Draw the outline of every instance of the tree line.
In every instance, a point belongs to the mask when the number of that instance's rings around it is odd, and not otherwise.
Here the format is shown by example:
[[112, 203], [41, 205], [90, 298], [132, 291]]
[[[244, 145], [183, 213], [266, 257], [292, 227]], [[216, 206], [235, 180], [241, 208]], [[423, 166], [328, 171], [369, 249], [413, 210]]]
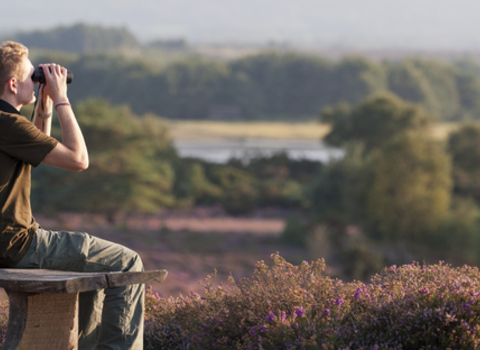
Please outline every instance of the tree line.
[[[431, 59], [406, 58], [401, 60], [377, 62], [363, 57], [351, 57], [336, 61], [327, 59], [320, 56], [293, 52], [265, 52], [229, 61], [209, 58], [192, 53], [184, 39], [159, 40], [143, 45], [125, 28], [107, 28], [79, 23], [69, 27], [63, 26], [49, 30], [19, 33], [7, 38], [19, 41], [32, 48], [32, 62], [56, 61], [74, 72], [75, 80], [69, 91], [73, 101], [101, 97], [113, 104], [128, 104], [136, 114], [152, 113], [170, 119], [195, 119], [286, 120], [313, 119], [323, 108], [341, 103], [357, 104], [375, 92], [392, 92], [407, 101], [418, 104], [441, 120], [479, 119], [480, 112], [480, 66], [477, 62], [466, 60], [453, 62]], [[178, 54], [172, 56], [172, 50]]]
[[115, 104], [128, 104], [136, 114], [152, 113], [170, 119], [269, 120], [302, 120], [314, 118], [323, 108], [341, 103], [357, 104], [375, 92], [392, 92], [407, 101], [418, 104], [441, 120], [453, 120], [476, 119], [480, 116], [480, 66], [472, 62], [456, 63], [422, 59], [405, 59], [398, 62], [375, 62], [366, 58], [348, 58], [338, 61], [330, 61], [321, 57], [291, 53], [271, 53], [254, 55], [230, 61], [224, 61], [195, 57], [185, 57], [159, 66], [141, 58], [129, 59], [121, 55], [103, 53], [77, 56], [62, 54], [37, 55], [34, 59], [36, 63], [47, 60], [55, 60], [67, 66], [75, 76], [70, 92], [73, 102], [100, 96]]

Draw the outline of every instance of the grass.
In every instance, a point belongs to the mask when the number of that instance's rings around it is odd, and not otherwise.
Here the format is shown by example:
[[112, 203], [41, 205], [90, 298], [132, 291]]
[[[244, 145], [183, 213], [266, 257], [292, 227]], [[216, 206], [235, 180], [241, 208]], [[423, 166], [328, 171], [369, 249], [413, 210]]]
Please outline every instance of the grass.
[[444, 140], [448, 137], [450, 133], [457, 130], [460, 124], [455, 122], [444, 122], [436, 124], [432, 131], [433, 135], [433, 137], [437, 139]]
[[200, 139], [223, 138], [261, 138], [284, 139], [321, 139], [329, 132], [330, 128], [328, 125], [314, 122], [292, 123], [282, 122], [231, 122], [209, 121], [170, 121], [169, 127], [173, 139]]

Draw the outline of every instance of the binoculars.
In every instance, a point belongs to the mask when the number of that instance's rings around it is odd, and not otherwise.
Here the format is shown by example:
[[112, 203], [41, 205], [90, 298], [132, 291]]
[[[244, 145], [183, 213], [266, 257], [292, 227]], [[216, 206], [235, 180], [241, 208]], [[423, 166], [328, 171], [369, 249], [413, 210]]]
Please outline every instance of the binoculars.
[[[31, 77], [32, 81], [36, 83], [45, 84], [46, 82], [44, 72], [42, 67], [36, 67]], [[67, 84], [70, 84], [73, 80], [73, 73], [69, 71], [67, 71]]]

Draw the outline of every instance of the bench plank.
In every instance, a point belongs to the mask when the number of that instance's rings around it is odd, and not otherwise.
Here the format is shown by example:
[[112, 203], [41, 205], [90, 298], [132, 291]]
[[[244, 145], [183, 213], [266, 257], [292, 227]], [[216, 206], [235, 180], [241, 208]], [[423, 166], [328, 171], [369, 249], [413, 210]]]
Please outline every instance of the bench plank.
[[75, 293], [95, 290], [133, 284], [156, 283], [160, 283], [164, 281], [168, 274], [166, 270], [158, 270], [138, 272], [113, 272], [89, 273], [62, 271], [39, 269], [0, 269], [0, 286], [6, 290], [21, 292], [38, 293]]

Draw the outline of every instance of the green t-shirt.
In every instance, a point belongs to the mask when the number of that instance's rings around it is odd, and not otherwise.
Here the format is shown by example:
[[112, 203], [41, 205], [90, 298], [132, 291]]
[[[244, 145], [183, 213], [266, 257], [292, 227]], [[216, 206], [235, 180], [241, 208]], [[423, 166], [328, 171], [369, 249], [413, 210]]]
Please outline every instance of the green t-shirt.
[[30, 200], [31, 180], [31, 166], [37, 167], [53, 148], [57, 145], [58, 141], [40, 131], [35, 125], [22, 115], [12, 106], [0, 99], [0, 267], [13, 267], [21, 260], [28, 250], [34, 235], [39, 226], [32, 215]]

